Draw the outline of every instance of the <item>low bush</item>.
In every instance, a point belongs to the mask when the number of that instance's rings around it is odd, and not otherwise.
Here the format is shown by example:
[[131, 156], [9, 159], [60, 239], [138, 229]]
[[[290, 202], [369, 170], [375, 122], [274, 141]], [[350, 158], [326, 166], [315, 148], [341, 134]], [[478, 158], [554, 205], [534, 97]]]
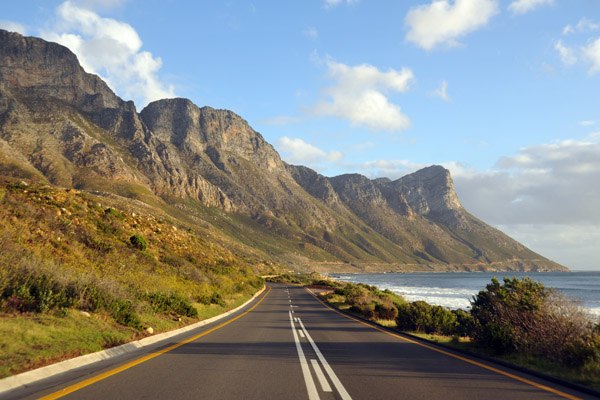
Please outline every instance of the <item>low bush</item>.
[[374, 313], [376, 319], [393, 321], [397, 317], [398, 309], [391, 303], [376, 303], [375, 306]]
[[125, 215], [119, 211], [114, 208], [110, 207], [104, 210], [105, 214], [105, 215], [109, 217], [114, 217], [120, 220], [121, 220], [125, 219]]
[[113, 246], [109, 243], [98, 238], [90, 235], [85, 235], [81, 240], [83, 244], [84, 244], [91, 249], [99, 251], [103, 253], [108, 253], [113, 250]]
[[399, 329], [403, 330], [436, 334], [451, 335], [457, 334], [457, 315], [451, 311], [443, 307], [439, 306], [431, 305], [423, 301], [415, 301], [417, 302], [408, 303], [398, 306], [398, 314], [396, 318], [396, 322]]
[[74, 306], [76, 300], [73, 295], [74, 291], [72, 287], [65, 287], [50, 277], [43, 274], [26, 273], [21, 275], [16, 274], [6, 277], [2, 283], [0, 297], [5, 300], [2, 303], [2, 308], [6, 311], [11, 312], [40, 312], [44, 313], [56, 308], [62, 308]]
[[462, 337], [466, 337], [471, 336], [475, 328], [475, 321], [472, 314], [460, 309], [450, 311], [455, 315], [456, 321], [455, 328], [453, 334], [454, 335]]
[[600, 340], [598, 331], [578, 305], [560, 295], [556, 291], [530, 279], [505, 278], [502, 285], [496, 278], [473, 298], [471, 313], [475, 320], [475, 325], [472, 336], [475, 341], [498, 354], [517, 353], [540, 357], [556, 362], [577, 366], [600, 359]]
[[221, 294], [219, 292], [215, 292], [211, 295], [210, 300], [210, 304], [214, 304], [222, 306], [226, 305], [225, 304]]
[[130, 327], [136, 329], [141, 329], [142, 327], [140, 319], [134, 310], [133, 303], [131, 300], [115, 300], [110, 304], [110, 308], [112, 312], [112, 315], [116, 322], [121, 325]]
[[146, 298], [151, 305], [154, 313], [168, 313], [190, 317], [194, 318], [198, 316], [198, 310], [192, 306], [190, 302], [181, 296], [174, 293], [164, 294], [166, 293], [157, 292], [156, 293], [152, 293], [146, 296]]
[[141, 250], [146, 250], [147, 246], [147, 241], [145, 237], [139, 234], [134, 234], [134, 235], [130, 237], [130, 242], [132, 246]]

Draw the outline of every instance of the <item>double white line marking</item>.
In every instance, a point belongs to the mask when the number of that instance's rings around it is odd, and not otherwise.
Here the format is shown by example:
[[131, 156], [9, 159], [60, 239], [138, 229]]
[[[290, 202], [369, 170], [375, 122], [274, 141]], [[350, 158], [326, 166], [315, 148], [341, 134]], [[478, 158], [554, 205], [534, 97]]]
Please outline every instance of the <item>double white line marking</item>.
[[[351, 400], [350, 396], [326, 360], [299, 318], [293, 318], [291, 310], [289, 314], [291, 326], [305, 382], [310, 400], [318, 400], [319, 396], [299, 338], [298, 332], [306, 338], [312, 346], [313, 350], [342, 399]], [[332, 390], [317, 360], [311, 358], [311, 363], [323, 392], [331, 392]], [[301, 329], [297, 329], [293, 320], [297, 321]]]

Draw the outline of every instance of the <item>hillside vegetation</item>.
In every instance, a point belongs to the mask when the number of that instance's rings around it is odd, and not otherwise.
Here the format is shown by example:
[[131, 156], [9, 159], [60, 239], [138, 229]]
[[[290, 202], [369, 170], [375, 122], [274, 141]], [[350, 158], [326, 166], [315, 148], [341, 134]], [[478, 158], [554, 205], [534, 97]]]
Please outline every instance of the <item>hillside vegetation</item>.
[[[144, 329], [151, 327], [156, 331], [169, 329], [223, 311], [249, 297], [264, 285], [249, 264], [194, 230], [175, 223], [163, 214], [127, 211], [111, 206], [110, 199], [74, 190], [14, 180], [0, 180], [0, 187], [0, 299], [0, 338], [1, 360], [0, 377], [48, 362], [125, 342], [146, 334]], [[19, 353], [29, 346], [34, 346], [24, 355]]]

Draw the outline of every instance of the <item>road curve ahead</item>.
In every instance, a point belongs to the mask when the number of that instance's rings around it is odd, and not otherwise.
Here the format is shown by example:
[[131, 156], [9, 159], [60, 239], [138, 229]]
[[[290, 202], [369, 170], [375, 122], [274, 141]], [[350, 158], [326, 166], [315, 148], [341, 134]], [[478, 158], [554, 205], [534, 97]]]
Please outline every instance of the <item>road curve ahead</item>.
[[205, 327], [182, 343], [182, 339], [131, 360], [126, 360], [60, 383], [36, 393], [16, 397], [23, 398], [108, 399], [416, 399], [527, 399], [594, 398], [588, 395], [501, 367], [455, 354], [413, 341], [409, 338], [379, 330], [327, 308], [304, 288], [273, 284], [263, 297], [259, 298], [250, 311], [235, 315], [228, 321]]

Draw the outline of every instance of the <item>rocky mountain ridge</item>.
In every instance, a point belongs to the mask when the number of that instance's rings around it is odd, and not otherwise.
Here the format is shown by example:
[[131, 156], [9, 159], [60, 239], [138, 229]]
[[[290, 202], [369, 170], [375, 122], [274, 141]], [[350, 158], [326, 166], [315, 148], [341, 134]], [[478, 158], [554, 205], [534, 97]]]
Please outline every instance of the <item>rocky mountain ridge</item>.
[[197, 106], [187, 99], [166, 99], [153, 102], [138, 113], [133, 102], [122, 101], [99, 77], [84, 72], [71, 51], [57, 44], [0, 30], [0, 174], [43, 180], [60, 186], [109, 192], [163, 206], [172, 206], [182, 211], [182, 215], [215, 227], [245, 246], [262, 251], [265, 257], [298, 269], [363, 271], [414, 270], [565, 269], [559, 265], [540, 256], [470, 215], [458, 201], [449, 172], [441, 166], [428, 167], [394, 181], [385, 178], [372, 180], [357, 174], [327, 178], [306, 167], [287, 165], [272, 146], [244, 120], [230, 111]]

